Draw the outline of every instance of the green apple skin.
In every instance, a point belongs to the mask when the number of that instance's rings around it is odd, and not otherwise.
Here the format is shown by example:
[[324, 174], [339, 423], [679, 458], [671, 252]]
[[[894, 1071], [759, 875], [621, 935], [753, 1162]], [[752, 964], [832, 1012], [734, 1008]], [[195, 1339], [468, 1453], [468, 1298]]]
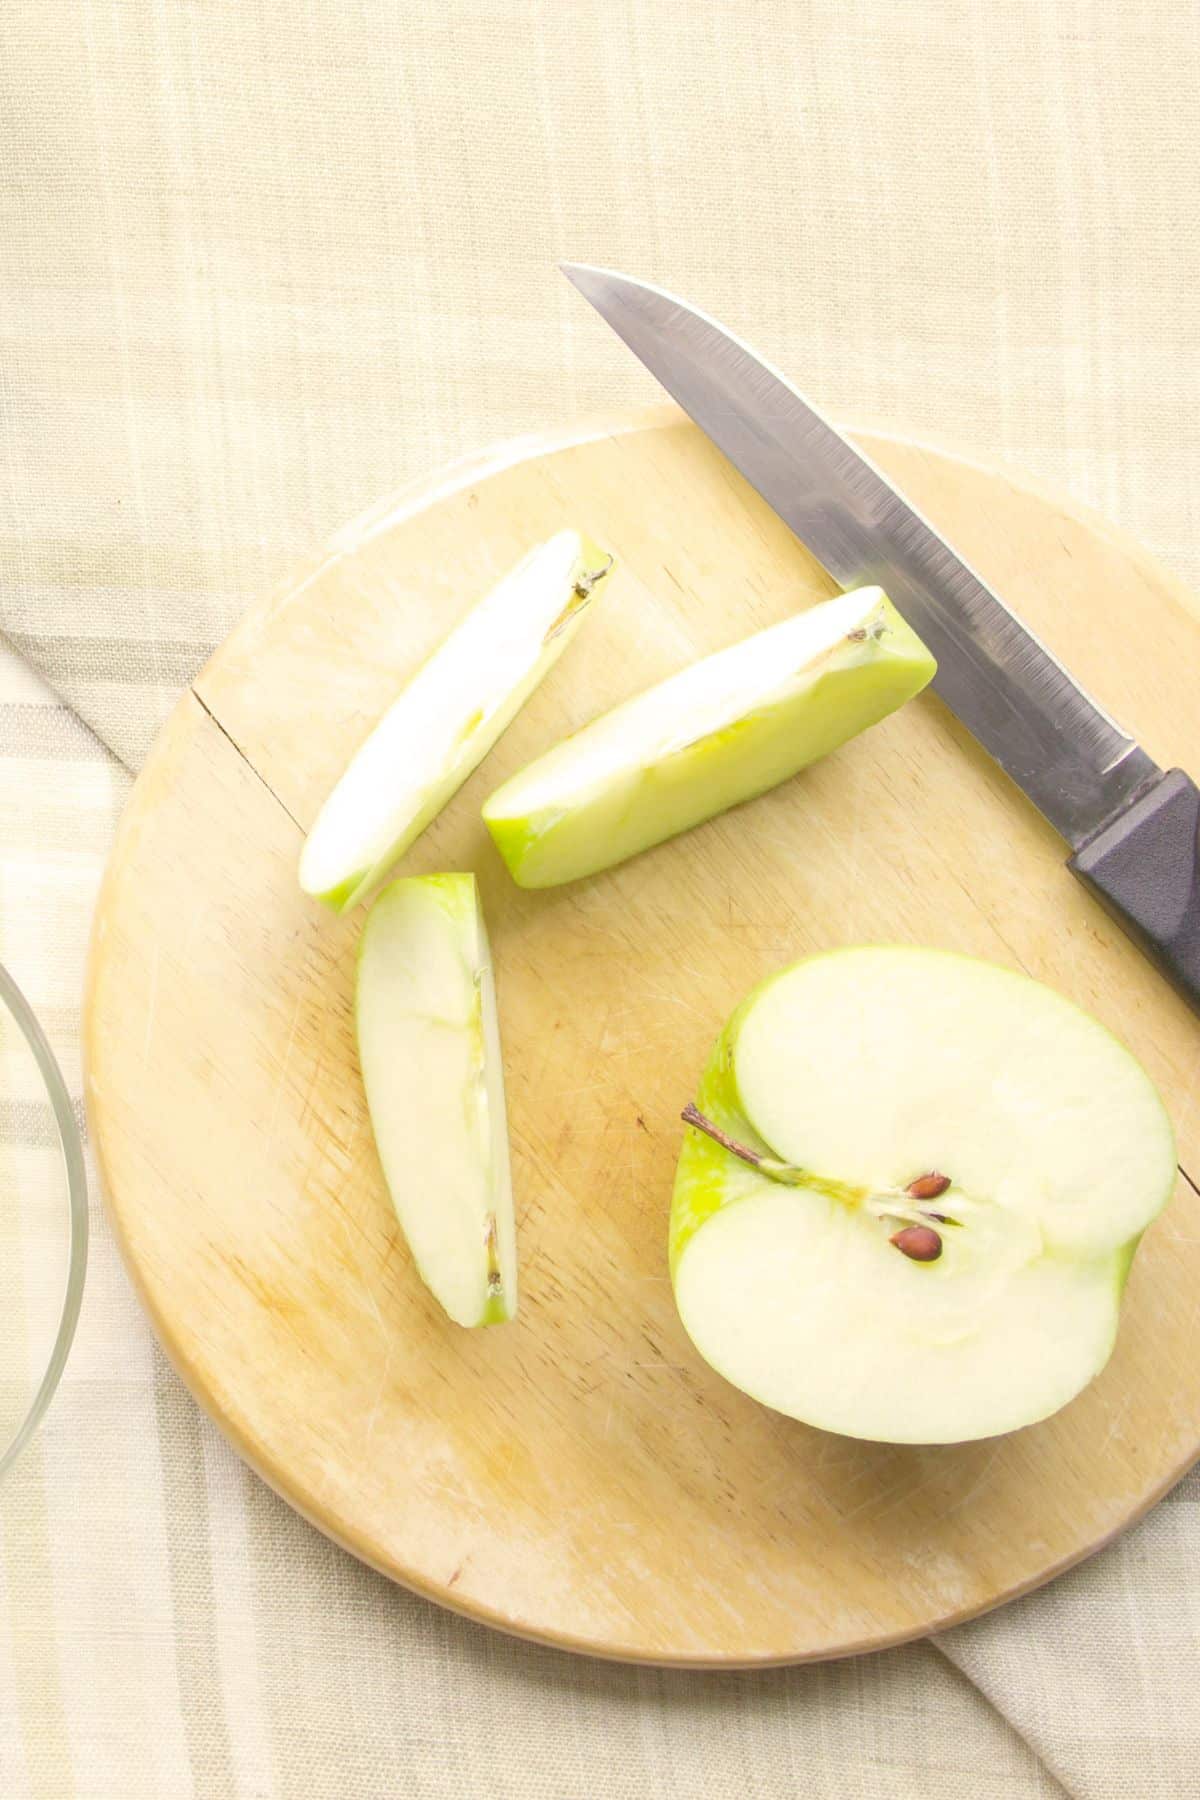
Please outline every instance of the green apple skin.
[[[1002, 1313], [995, 1325], [995, 1363], [1054, 1355], [1054, 1281], [1063, 1280], [1083, 1346], [1055, 1391], [1037, 1377], [1027, 1411], [1019, 1393], [989, 1397], [976, 1420], [957, 1411], [950, 1425], [922, 1418], [920, 1380], [897, 1395], [894, 1412], [888, 1412], [889, 1345], [882, 1343], [873, 1394], [883, 1394], [885, 1405], [868, 1405], [867, 1429], [856, 1428], [853, 1405], [838, 1394], [839, 1341], [791, 1346], [798, 1356], [822, 1355], [829, 1372], [828, 1392], [791, 1406], [772, 1373], [758, 1383], [747, 1379], [737, 1336], [753, 1337], [761, 1304], [751, 1281], [745, 1284], [742, 1310], [724, 1335], [734, 1354], [726, 1356], [687, 1313], [688, 1257], [712, 1235], [714, 1224], [730, 1223], [765, 1204], [776, 1210], [770, 1255], [783, 1255], [790, 1232], [813, 1233], [815, 1283], [837, 1280], [836, 1261], [821, 1262], [827, 1246], [836, 1257], [837, 1243], [817, 1229], [827, 1214], [840, 1212], [830, 1201], [770, 1179], [697, 1128], [686, 1129], [676, 1170], [669, 1225], [669, 1267], [684, 1327], [716, 1371], [768, 1406], [838, 1435], [901, 1443], [961, 1442], [1018, 1428], [1059, 1410], [1102, 1369], [1115, 1343], [1121, 1299], [1143, 1231], [1167, 1202], [1176, 1182], [1174, 1135], [1161, 1100], [1135, 1059], [1099, 1023], [1023, 975], [949, 952], [868, 946], [829, 952], [769, 976], [734, 1011], [711, 1052], [694, 1103], [711, 1123], [752, 1153], [778, 1159], [782, 1145], [763, 1136], [739, 1082], [739, 1052], [748, 1028], [771, 990], [808, 967], [875, 957], [915, 959], [931, 970], [960, 968], [1016, 990], [1036, 990], [1088, 1027], [1102, 1061], [1123, 1065], [1145, 1148], [1137, 1171], [1143, 1187], [1137, 1210], [1122, 1211], [1108, 1235], [1098, 1221], [1081, 1226], [1075, 1213], [1040, 1237], [1031, 1261], [1047, 1271], [1045, 1319], [1023, 1327], [1029, 1342], [1015, 1345], [1006, 1340]], [[946, 1265], [964, 1240], [954, 1227], [939, 1228], [947, 1248], [941, 1263], [911, 1263], [885, 1242], [892, 1227], [852, 1216], [843, 1220], [845, 1230], [870, 1229], [877, 1233], [879, 1279], [913, 1298], [912, 1329], [920, 1332], [923, 1291], [954, 1274]], [[1027, 1231], [1030, 1222], [988, 1207], [986, 1195], [975, 1230]], [[953, 1377], [939, 1367], [940, 1346], [934, 1343], [920, 1369], [927, 1393]], [[804, 1318], [806, 1273], [797, 1282], [796, 1317]], [[929, 1207], [953, 1207], [954, 1190]], [[905, 1165], [897, 1180], [924, 1172]], [[840, 1170], [824, 1168], [813, 1173], [837, 1179]], [[861, 1106], [872, 1108], [872, 1092], [862, 1093]], [[857, 1320], [859, 1331], [872, 1329], [869, 1317]], [[937, 1148], [922, 1162], [938, 1167]], [[790, 1144], [783, 1153], [794, 1158], [800, 1145]], [[907, 1072], [898, 1066], [895, 1080], [902, 1085]], [[854, 1336], [854, 1304], [847, 1307]], [[729, 1258], [731, 1272], [744, 1266]]]
[[488, 941], [474, 875], [451, 873], [395, 880], [381, 891], [367, 917], [359, 948], [355, 1004], [358, 1051], [372, 1126], [386, 1187], [420, 1275], [453, 1322], [469, 1328], [513, 1319], [517, 1305], [517, 1258], [499, 1032]]
[[415, 674], [359, 748], [324, 803], [304, 846], [299, 875], [301, 887], [338, 914], [351, 910], [377, 886], [478, 765], [564, 651], [584, 621], [600, 585], [613, 568], [613, 557], [577, 531], [563, 531], [531, 552], [467, 614]]
[[[482, 811], [487, 828], [518, 886], [539, 888], [576, 880], [610, 867], [782, 782], [892, 712], [924, 687], [937, 669], [932, 657], [879, 588], [835, 598], [693, 666], [602, 716], [519, 772], [488, 798]], [[840, 609], [846, 628], [813, 650], [812, 643], [830, 609]], [[688, 685], [701, 681], [709, 688], [690, 720], [680, 703]], [[669, 725], [655, 742], [654, 708], [661, 704]], [[621, 743], [619, 756], [599, 747]], [[757, 669], [747, 666], [761, 648]]]

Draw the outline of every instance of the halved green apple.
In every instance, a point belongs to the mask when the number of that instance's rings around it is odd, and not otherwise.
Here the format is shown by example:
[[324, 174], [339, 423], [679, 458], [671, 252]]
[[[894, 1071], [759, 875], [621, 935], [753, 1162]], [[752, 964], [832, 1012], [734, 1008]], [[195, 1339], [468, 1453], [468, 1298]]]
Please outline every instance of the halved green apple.
[[765, 1404], [818, 1427], [863, 1439], [932, 1443], [988, 1437], [1043, 1418], [1070, 1401], [1103, 1367], [1115, 1341], [1120, 1301], [1138, 1239], [1172, 1192], [1176, 1171], [1172, 1130], [1159, 1095], [1133, 1056], [1097, 1022], [1050, 989], [1020, 974], [951, 953], [885, 946], [838, 951], [804, 961], [760, 985], [736, 1011], [716, 1045], [694, 1107], [677, 1169], [670, 1229], [671, 1266], [680, 1318], [702, 1356], [725, 1377]]
[[878, 587], [841, 595], [685, 669], [593, 721], [516, 774], [485, 801], [483, 817], [516, 882], [523, 887], [553, 886], [607, 868], [781, 782], [895, 709], [927, 684], [935, 672], [934, 660]]
[[341, 913], [354, 906], [378, 881], [463, 784], [561, 654], [581, 623], [599, 583], [611, 568], [613, 559], [575, 531], [566, 529], [528, 554], [458, 625], [418, 671], [356, 753], [325, 802], [307, 838], [300, 861], [300, 886]]
[[357, 1042], [373, 1131], [391, 1200], [422, 1277], [452, 1320], [467, 1327], [511, 1320], [517, 1305], [516, 1247], [499, 1032], [490, 954], [475, 878], [467, 873], [398, 879], [383, 890], [368, 915], [361, 942], [356, 993]]

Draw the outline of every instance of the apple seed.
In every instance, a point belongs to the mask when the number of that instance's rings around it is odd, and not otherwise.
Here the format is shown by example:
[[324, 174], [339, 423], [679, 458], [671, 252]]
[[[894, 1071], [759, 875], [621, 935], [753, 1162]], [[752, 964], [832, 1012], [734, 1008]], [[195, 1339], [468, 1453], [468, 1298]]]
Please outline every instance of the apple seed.
[[906, 1257], [919, 1262], [931, 1262], [938, 1259], [942, 1253], [942, 1240], [938, 1233], [929, 1226], [906, 1226], [890, 1237], [889, 1242], [901, 1251]]
[[930, 1200], [938, 1198], [948, 1190], [951, 1185], [950, 1178], [935, 1170], [921, 1175], [910, 1182], [905, 1189], [906, 1195], [919, 1200]]

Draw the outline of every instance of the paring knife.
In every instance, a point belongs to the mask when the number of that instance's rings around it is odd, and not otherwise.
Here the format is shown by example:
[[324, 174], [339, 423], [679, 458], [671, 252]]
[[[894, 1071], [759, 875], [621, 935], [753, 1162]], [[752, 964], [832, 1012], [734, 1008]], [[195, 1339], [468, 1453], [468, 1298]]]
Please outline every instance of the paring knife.
[[562, 270], [657, 379], [844, 588], [879, 583], [938, 660], [934, 689], [1072, 847], [1068, 866], [1200, 1012], [1200, 790], [1182, 770], [1163, 771], [1077, 684], [1063, 667], [867, 458], [850, 445], [783, 377], [719, 324], [658, 288], [610, 271], [568, 263]]

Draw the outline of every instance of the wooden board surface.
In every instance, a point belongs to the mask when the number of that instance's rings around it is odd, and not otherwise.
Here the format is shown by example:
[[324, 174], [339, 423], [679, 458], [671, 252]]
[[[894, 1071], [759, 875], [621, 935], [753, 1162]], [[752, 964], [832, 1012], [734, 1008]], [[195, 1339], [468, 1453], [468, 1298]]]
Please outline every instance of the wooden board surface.
[[[680, 1111], [723, 1019], [757, 978], [800, 955], [837, 944], [895, 940], [950, 947], [1027, 969], [1092, 1010], [1136, 1050], [1168, 1098], [1184, 1169], [1200, 1175], [1196, 1021], [1066, 873], [1063, 846], [931, 694], [766, 798], [590, 882], [535, 894], [512, 886], [480, 823], [481, 799], [535, 751], [652, 680], [830, 591], [828, 579], [699, 434], [669, 411], [502, 453], [407, 495], [348, 531], [312, 578], [250, 614], [180, 702], [137, 785], [119, 834], [97, 916], [87, 1001], [88, 1104], [116, 1230], [156, 1329], [188, 1384], [255, 1468], [323, 1530], [386, 1573], [481, 1620], [578, 1650], [660, 1662], [738, 1665], [843, 1654], [929, 1632], [1034, 1586], [1103, 1543], [1163, 1493], [1200, 1451], [1200, 1197], [1186, 1178], [1134, 1264], [1116, 1353], [1100, 1380], [1054, 1420], [1005, 1438], [960, 1447], [894, 1448], [827, 1436], [759, 1408], [702, 1365], [677, 1322], [666, 1272], [666, 1222]], [[303, 826], [396, 687], [454, 621], [530, 544], [569, 522], [591, 531], [621, 561], [591, 621], [490, 758], [405, 860], [406, 871], [477, 870], [498, 964], [522, 1263], [522, 1311], [516, 1325], [470, 1334], [447, 1324], [413, 1272], [381, 1183], [355, 1062], [350, 998], [359, 915], [340, 922], [301, 896], [294, 877]], [[1200, 768], [1200, 626], [1168, 579], [1130, 542], [1008, 479], [898, 441], [866, 440], [877, 458], [1159, 759]]]

